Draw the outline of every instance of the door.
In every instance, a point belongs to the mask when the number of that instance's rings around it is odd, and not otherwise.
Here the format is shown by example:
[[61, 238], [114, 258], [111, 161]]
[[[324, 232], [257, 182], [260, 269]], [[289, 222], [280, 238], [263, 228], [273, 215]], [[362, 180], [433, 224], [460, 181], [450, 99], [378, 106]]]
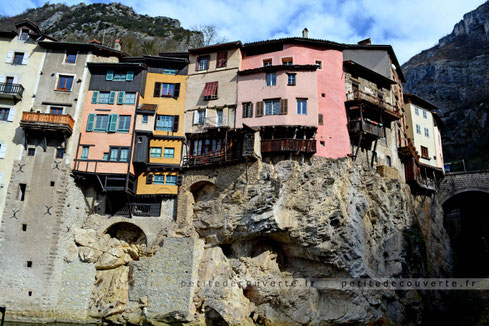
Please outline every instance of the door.
[[14, 77], [6, 77], [6, 81], [5, 90], [6, 93], [10, 93], [12, 92]]

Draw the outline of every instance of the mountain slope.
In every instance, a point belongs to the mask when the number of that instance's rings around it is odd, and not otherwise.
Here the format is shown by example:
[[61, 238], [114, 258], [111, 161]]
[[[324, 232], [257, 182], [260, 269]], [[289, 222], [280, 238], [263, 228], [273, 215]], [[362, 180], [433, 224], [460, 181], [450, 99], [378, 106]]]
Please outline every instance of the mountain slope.
[[464, 15], [463, 20], [456, 24], [451, 34], [439, 40], [437, 45], [416, 55], [402, 66], [407, 80], [405, 90], [423, 97], [437, 105], [440, 109], [440, 113], [446, 127], [442, 130], [445, 161], [465, 159], [469, 169], [489, 169], [489, 35], [489, 2], [486, 2], [475, 10]]
[[154, 54], [167, 51], [182, 51], [188, 48], [201, 45], [203, 38], [202, 33], [181, 28], [179, 20], [166, 17], [154, 17], [136, 14], [132, 8], [118, 3], [107, 4], [97, 3], [89, 5], [81, 4], [69, 7], [63, 4], [46, 4], [41, 7], [28, 10], [17, 16], [0, 19], [0, 30], [13, 29], [15, 21], [27, 18], [37, 23], [44, 32], [60, 40], [85, 42], [95, 38], [109, 46], [113, 46], [115, 39], [122, 39], [122, 49], [131, 55]]

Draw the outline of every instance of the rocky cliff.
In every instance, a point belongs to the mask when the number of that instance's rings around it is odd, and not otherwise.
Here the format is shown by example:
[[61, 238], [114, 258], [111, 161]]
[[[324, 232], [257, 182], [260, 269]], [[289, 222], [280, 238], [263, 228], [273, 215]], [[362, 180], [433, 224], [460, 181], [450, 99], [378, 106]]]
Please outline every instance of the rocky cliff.
[[41, 7], [27, 10], [23, 13], [17, 16], [0, 19], [0, 29], [7, 30], [12, 29], [16, 21], [27, 18], [38, 24], [45, 33], [59, 40], [85, 42], [95, 39], [102, 41], [104, 45], [112, 47], [116, 38], [122, 40], [122, 50], [132, 55], [156, 55], [160, 52], [183, 51], [190, 47], [200, 46], [203, 41], [202, 33], [183, 29], [178, 20], [167, 17], [151, 17], [147, 15], [139, 15], [130, 7], [115, 2], [108, 4], [98, 3], [87, 5], [82, 3], [74, 6], [69, 6], [62, 4], [46, 4]]
[[442, 132], [445, 157], [445, 161], [465, 159], [468, 163], [469, 168], [476, 169], [488, 168], [489, 154], [489, 95], [487, 91], [489, 84], [489, 22], [489, 2], [485, 2], [475, 10], [464, 15], [463, 20], [456, 24], [451, 34], [439, 40], [437, 45], [413, 57], [402, 67], [407, 80], [404, 90], [418, 95], [432, 102], [440, 108], [441, 117], [445, 124]]
[[[417, 291], [372, 291], [356, 289], [340, 290], [310, 285], [323, 279], [346, 278], [436, 277], [449, 275], [451, 267], [448, 237], [443, 228], [443, 216], [440, 206], [429, 197], [413, 197], [408, 186], [400, 180], [395, 169], [381, 167], [377, 172], [359, 161], [353, 163], [350, 159], [332, 160], [318, 158], [309, 164], [291, 161], [272, 163], [257, 162], [226, 167], [188, 171], [180, 191], [178, 219], [155, 231], [147, 249], [144, 244], [146, 240], [142, 234], [127, 227], [100, 237], [98, 226], [108, 222], [107, 218], [93, 213], [77, 221], [64, 264], [92, 264], [96, 270], [90, 302], [90, 316], [118, 323], [184, 323], [192, 325], [301, 325], [380, 324], [387, 323], [407, 325], [417, 324], [424, 319], [433, 298]], [[157, 262], [170, 238], [195, 239], [201, 245], [192, 282], [195, 286], [188, 298], [191, 306], [185, 311], [162, 312], [164, 306], [155, 304], [158, 295], [180, 300], [173, 292], [157, 291], [152, 295], [137, 289], [137, 284], [146, 283], [152, 288], [172, 279], [155, 273], [149, 280], [139, 280], [142, 265], [148, 274], [157, 268]], [[179, 261], [184, 258], [173, 251], [164, 253]], [[150, 315], [151, 308], [159, 313]], [[124, 220], [137, 224], [139, 220]], [[183, 271], [186, 277], [192, 271]]]

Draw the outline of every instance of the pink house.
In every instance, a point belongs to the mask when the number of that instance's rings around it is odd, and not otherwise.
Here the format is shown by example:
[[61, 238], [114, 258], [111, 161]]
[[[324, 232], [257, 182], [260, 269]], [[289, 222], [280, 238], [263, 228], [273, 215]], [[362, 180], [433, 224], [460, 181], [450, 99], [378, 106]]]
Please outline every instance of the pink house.
[[344, 157], [350, 153], [350, 141], [347, 126], [347, 120], [344, 103], [346, 99], [341, 46], [335, 43], [304, 38], [290, 38], [284, 39], [244, 44], [242, 64], [238, 79], [238, 104], [236, 118], [236, 128], [246, 126], [260, 128], [262, 137], [262, 153], [271, 152], [302, 152], [330, 158]]

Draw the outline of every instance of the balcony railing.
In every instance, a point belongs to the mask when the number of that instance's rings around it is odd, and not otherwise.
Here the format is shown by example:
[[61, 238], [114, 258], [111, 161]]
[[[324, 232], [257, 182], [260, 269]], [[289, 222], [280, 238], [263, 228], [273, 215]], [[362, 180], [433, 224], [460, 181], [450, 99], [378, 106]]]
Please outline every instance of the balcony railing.
[[49, 129], [57, 129], [64, 130], [71, 134], [73, 130], [74, 122], [73, 118], [69, 115], [52, 114], [31, 112], [23, 112], [21, 122], [21, 126], [24, 128]]
[[23, 94], [24, 89], [22, 85], [21, 84], [5, 83], [0, 83], [0, 96], [3, 97], [12, 97], [17, 99], [21, 99]]
[[353, 120], [349, 122], [349, 129], [351, 133], [364, 132], [371, 134], [377, 137], [382, 138], [384, 137], [384, 131], [381, 125], [381, 124], [372, 121], [368, 121], [361, 119], [356, 119], [358, 120]]
[[355, 90], [351, 93], [347, 94], [347, 101], [351, 101], [364, 100], [382, 108], [389, 113], [399, 118], [401, 117], [401, 110], [395, 106], [387, 102], [381, 97], [358, 90]]
[[204, 128], [209, 129], [213, 128], [232, 127], [229, 125], [228, 118], [226, 117], [222, 117], [220, 120], [218, 117], [214, 117], [212, 118], [205, 118], [204, 127]]
[[225, 149], [224, 146], [220, 150], [216, 150], [207, 152], [199, 155], [193, 155], [185, 156], [183, 160], [184, 166], [192, 167], [216, 164], [235, 161], [242, 159], [244, 157], [240, 153], [232, 152], [229, 147]]
[[121, 215], [129, 215], [129, 210], [131, 210], [132, 215], [137, 216], [149, 217], [152, 216], [160, 216], [161, 207], [161, 203], [130, 203], [125, 205], [119, 210], [114, 214]]
[[261, 153], [272, 152], [284, 152], [307, 153], [316, 153], [316, 140], [312, 139], [275, 139], [271, 140], [261, 140]]

